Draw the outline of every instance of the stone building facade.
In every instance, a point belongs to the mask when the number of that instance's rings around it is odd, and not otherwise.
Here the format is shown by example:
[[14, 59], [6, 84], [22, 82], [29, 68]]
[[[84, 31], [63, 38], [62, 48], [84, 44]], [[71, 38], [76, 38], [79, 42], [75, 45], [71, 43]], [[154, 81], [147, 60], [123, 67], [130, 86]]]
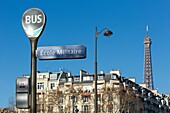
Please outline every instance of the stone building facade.
[[[94, 74], [90, 74], [83, 70], [80, 70], [80, 75], [76, 75], [72, 76], [71, 73], [60, 72], [56, 73], [48, 72], [37, 72], [37, 112], [40, 113], [94, 113]], [[170, 105], [170, 96], [168, 95], [159, 94], [157, 90], [151, 90], [147, 88], [145, 84], [139, 84], [135, 83], [135, 78], [126, 78], [122, 76], [119, 70], [113, 70], [108, 73], [103, 73], [98, 74], [97, 88], [98, 94], [97, 92], [98, 104], [98, 112], [101, 113], [170, 113], [169, 103]]]

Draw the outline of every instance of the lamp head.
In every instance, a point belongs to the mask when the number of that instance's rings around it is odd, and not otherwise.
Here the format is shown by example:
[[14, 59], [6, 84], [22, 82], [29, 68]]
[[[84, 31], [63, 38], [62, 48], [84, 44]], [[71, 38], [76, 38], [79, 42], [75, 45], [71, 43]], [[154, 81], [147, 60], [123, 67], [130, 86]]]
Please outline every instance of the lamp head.
[[104, 33], [104, 36], [111, 36], [113, 34], [112, 31], [111, 31], [107, 29]]

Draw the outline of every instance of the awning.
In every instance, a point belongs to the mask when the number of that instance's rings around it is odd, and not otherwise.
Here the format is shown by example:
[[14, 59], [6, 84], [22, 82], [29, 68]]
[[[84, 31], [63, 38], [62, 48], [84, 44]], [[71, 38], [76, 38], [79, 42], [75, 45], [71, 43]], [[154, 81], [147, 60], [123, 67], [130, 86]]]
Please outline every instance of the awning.
[[91, 94], [86, 93], [82, 93], [84, 94], [81, 94], [81, 96], [91, 96]]

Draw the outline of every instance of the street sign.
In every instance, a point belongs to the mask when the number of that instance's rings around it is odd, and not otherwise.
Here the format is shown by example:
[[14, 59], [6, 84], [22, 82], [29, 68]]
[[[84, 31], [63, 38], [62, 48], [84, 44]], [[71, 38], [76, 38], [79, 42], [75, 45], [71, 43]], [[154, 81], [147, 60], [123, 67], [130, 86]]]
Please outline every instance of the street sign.
[[29, 107], [29, 97], [28, 93], [16, 93], [16, 107], [20, 109], [28, 109]]
[[25, 109], [29, 108], [29, 91], [30, 93], [29, 88], [29, 78], [25, 77], [18, 77], [16, 80], [16, 107], [20, 109]]
[[16, 92], [19, 93], [27, 92], [28, 94], [29, 90], [29, 78], [25, 77], [18, 77], [16, 80]]
[[38, 47], [37, 52], [37, 56], [39, 60], [51, 60], [66, 59], [81, 59], [86, 58], [86, 47], [82, 45], [72, 45], [68, 46], [52, 46]]
[[43, 30], [45, 23], [46, 19], [45, 21], [45, 15], [40, 9], [36, 8], [31, 8], [26, 11], [24, 13], [22, 17], [22, 24], [24, 31], [25, 29], [26, 35], [30, 38], [35, 38], [39, 37], [41, 33]]

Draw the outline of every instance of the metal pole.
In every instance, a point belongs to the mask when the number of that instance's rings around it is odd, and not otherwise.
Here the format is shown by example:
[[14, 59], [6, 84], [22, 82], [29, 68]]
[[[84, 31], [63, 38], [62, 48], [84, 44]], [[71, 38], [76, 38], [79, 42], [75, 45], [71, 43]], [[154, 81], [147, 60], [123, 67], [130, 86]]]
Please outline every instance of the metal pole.
[[98, 109], [97, 96], [97, 40], [98, 36], [97, 27], [95, 29], [95, 41], [94, 48], [95, 56], [94, 54], [95, 58], [94, 66], [95, 76], [94, 74], [95, 82], [95, 100], [94, 105], [95, 103], [95, 113], [98, 113]]
[[74, 113], [74, 102], [75, 96], [73, 94], [72, 99], [72, 108], [73, 106], [72, 111], [73, 109], [72, 113]]
[[30, 113], [37, 113], [36, 102], [36, 72], [37, 68], [36, 70], [37, 65], [36, 67], [37, 62], [36, 55], [36, 50], [37, 46], [38, 38], [34, 39], [35, 38], [28, 38], [30, 39], [31, 49], [31, 77], [30, 75], [31, 79], [31, 102], [30, 109]]
[[42, 112], [43, 108], [43, 88], [41, 86], [41, 113], [43, 113], [43, 110]]

